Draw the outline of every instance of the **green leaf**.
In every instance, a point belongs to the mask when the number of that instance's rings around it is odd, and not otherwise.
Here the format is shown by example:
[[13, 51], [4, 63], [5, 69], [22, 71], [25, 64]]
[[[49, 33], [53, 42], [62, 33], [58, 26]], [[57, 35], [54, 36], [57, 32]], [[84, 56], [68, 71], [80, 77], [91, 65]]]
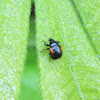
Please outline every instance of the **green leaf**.
[[18, 97], [20, 90], [20, 85], [23, 69], [24, 68], [23, 66], [26, 55], [27, 43], [28, 33], [29, 25], [29, 21], [31, 0], [26, 1], [24, 0], [1, 0], [0, 3], [0, 100], [13, 100], [18, 99]]
[[[67, 100], [65, 99], [72, 100], [99, 100], [100, 96], [100, 63], [97, 54], [96, 50], [99, 51], [100, 47], [100, 46], [97, 46], [99, 42], [100, 38], [99, 37], [98, 36], [100, 32], [100, 30], [96, 30], [99, 28], [94, 26], [96, 23], [96, 26], [99, 25], [99, 18], [100, 12], [97, 16], [97, 18], [95, 18], [95, 23], [93, 19], [92, 24], [91, 21], [93, 16], [89, 14], [93, 12], [94, 15], [98, 14], [96, 13], [99, 8], [98, 9], [91, 9], [85, 8], [85, 10], [84, 11], [84, 7], [88, 7], [84, 4], [84, 2], [88, 5], [88, 1], [90, 2], [89, 3], [93, 1], [91, 0], [85, 1], [80, 2], [78, 1], [80, 0], [75, 0], [76, 2], [75, 4], [74, 1], [70, 0], [35, 0], [36, 10], [36, 22], [37, 42], [38, 57], [38, 61], [40, 68], [40, 79], [41, 89], [42, 95], [44, 100], [46, 99], [53, 100]], [[43, 43], [43, 39], [44, 40], [49, 44], [48, 39], [51, 38], [61, 42], [61, 44], [63, 52], [62, 58], [56, 60], [50, 59], [49, 61], [49, 51], [40, 52], [41, 50], [46, 48]], [[95, 35], [96, 36], [94, 40], [92, 36], [91, 35], [93, 31]], [[79, 2], [77, 8], [76, 7], [77, 2]], [[87, 16], [92, 17], [88, 19], [87, 20]], [[100, 3], [98, 2], [100, 1], [96, 0], [96, 3]], [[80, 13], [79, 14], [78, 9], [80, 9]], [[91, 8], [92, 8], [92, 5], [89, 5]], [[90, 25], [90, 28], [88, 28], [88, 25]], [[85, 13], [86, 11], [90, 13]], [[96, 38], [99, 38], [99, 39], [96, 40]], [[94, 8], [95, 4], [94, 4], [93, 8]], [[77, 15], [80, 14], [81, 12], [81, 15]], [[47, 37], [43, 36], [46, 35]]]

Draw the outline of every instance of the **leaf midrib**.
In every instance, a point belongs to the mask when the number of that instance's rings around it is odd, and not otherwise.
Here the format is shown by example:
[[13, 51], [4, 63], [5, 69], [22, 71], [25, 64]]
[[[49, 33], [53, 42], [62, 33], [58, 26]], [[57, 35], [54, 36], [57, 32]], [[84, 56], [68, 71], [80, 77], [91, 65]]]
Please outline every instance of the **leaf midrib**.
[[79, 20], [80, 24], [83, 29], [86, 36], [90, 43], [92, 48], [93, 48], [94, 51], [97, 56], [98, 59], [99, 57], [98, 56], [99, 54], [97, 49], [94, 43], [93, 42], [92, 38], [85, 25], [79, 12], [74, 1], [72, 0], [71, 1], [72, 5], [77, 16]]

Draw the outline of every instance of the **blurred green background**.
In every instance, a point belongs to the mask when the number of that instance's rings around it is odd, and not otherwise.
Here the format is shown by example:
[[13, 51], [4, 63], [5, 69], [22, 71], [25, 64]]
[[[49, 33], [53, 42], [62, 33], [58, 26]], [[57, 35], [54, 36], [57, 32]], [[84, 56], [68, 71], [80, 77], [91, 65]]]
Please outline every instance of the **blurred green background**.
[[19, 100], [41, 100], [40, 90], [39, 81], [39, 70], [38, 65], [36, 60], [37, 60], [36, 46], [35, 43], [35, 18], [33, 15], [30, 19], [30, 27], [28, 41], [27, 56], [26, 61], [25, 59], [24, 71], [22, 79], [21, 87], [21, 91], [20, 95]]

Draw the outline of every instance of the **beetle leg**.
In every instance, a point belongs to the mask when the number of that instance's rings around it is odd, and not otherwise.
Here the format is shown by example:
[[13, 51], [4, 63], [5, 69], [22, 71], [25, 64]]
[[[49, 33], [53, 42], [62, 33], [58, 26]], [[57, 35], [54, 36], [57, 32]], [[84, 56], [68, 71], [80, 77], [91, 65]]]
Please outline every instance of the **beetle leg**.
[[41, 51], [40, 52], [44, 51], [45, 50], [49, 50], [51, 48], [48, 48], [44, 49]]
[[45, 44], [47, 43], [43, 40], [45, 46], [51, 46], [47, 44]]
[[49, 46], [51, 45], [45, 44], [45, 46]]

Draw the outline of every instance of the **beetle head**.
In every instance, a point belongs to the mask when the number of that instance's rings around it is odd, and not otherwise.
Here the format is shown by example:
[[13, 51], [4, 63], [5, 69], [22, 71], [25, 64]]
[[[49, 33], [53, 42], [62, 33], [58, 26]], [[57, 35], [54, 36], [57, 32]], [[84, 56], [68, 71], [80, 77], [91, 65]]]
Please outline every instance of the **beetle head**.
[[53, 39], [49, 39], [50, 43], [51, 44], [55, 42]]

